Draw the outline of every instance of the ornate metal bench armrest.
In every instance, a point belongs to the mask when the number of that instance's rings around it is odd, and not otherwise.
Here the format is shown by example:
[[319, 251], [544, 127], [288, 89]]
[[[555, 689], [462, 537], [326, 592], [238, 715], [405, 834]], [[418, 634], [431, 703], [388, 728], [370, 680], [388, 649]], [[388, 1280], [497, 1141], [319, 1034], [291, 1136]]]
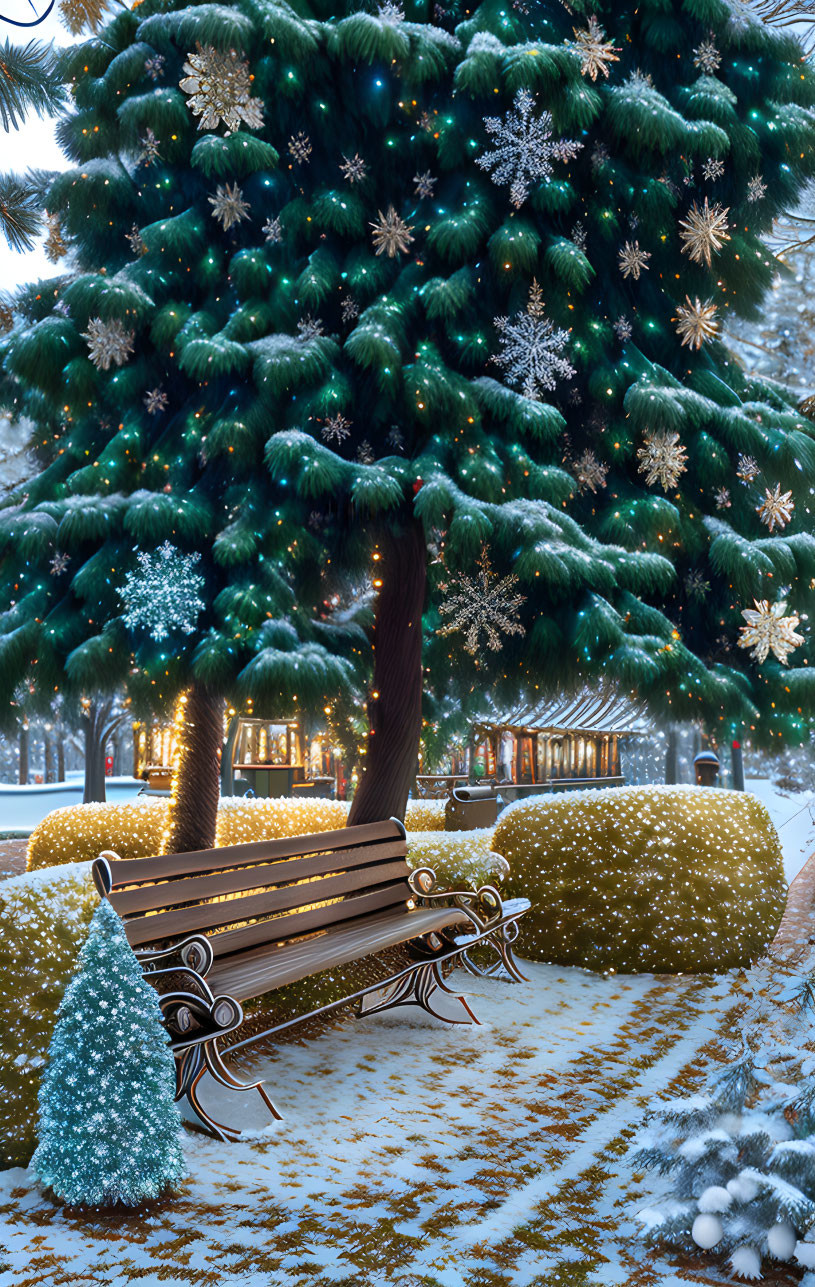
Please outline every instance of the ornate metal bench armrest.
[[203, 979], [212, 967], [213, 961], [213, 952], [211, 944], [204, 935], [194, 935], [162, 949], [150, 948], [138, 949], [134, 951], [141, 964], [146, 976], [155, 971], [168, 968], [177, 963]]
[[499, 923], [503, 916], [503, 906], [501, 898], [496, 888], [490, 885], [484, 885], [476, 889], [446, 889], [437, 887], [437, 878], [435, 872], [430, 867], [422, 867], [414, 870], [408, 878], [408, 883], [418, 902], [429, 905], [435, 902], [444, 901], [451, 902], [465, 913], [479, 932], [485, 931], [490, 925]]

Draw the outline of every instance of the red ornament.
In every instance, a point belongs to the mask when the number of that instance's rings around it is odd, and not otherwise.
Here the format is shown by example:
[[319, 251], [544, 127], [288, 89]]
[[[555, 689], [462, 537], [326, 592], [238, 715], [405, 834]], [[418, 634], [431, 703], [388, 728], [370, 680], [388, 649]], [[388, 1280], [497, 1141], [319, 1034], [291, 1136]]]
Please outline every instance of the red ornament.
[[423, 485], [424, 481], [420, 476], [413, 482], [413, 492], [415, 496], [419, 491]]

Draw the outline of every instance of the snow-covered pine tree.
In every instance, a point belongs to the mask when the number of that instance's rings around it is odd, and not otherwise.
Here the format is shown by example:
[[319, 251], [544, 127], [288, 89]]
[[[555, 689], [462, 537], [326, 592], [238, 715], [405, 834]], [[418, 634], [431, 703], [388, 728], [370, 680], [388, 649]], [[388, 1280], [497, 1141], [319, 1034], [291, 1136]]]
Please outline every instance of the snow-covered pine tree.
[[143, 978], [140, 966], [127, 942], [120, 919], [108, 902], [103, 901], [95, 912], [87, 939], [78, 957], [77, 970], [63, 997], [40, 1090], [39, 1144], [31, 1163], [42, 1184], [68, 1205], [135, 1205], [159, 1197], [185, 1174], [180, 1142], [180, 1117], [174, 1102], [174, 1063], [163, 1026], [157, 994]]
[[[811, 1055], [812, 976], [796, 972], [772, 986], [773, 1025], [767, 1025], [768, 989], [757, 985], [742, 1021], [742, 1053], [714, 1082], [710, 1093], [666, 1101], [655, 1108], [633, 1146], [632, 1165], [671, 1177], [668, 1199], [639, 1213], [647, 1242], [666, 1244], [691, 1253], [705, 1251], [727, 1256], [729, 1266], [739, 1279], [759, 1280], [765, 1258], [815, 1269], [815, 1243], [805, 1240], [815, 1232], [815, 1137], [812, 1133], [815, 1102], [815, 1061]], [[768, 961], [763, 972], [765, 985], [773, 974]], [[802, 1020], [809, 1020], [809, 1030], [802, 1030]]]

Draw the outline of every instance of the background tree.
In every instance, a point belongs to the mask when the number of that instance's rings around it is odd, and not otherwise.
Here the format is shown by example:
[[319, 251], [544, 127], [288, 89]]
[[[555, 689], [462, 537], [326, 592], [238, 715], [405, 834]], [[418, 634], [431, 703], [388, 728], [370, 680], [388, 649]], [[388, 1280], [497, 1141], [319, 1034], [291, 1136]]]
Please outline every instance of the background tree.
[[[802, 736], [812, 707], [807, 634], [795, 629], [811, 605], [815, 555], [808, 507], [815, 429], [778, 387], [747, 379], [719, 342], [723, 317], [757, 310], [774, 268], [760, 237], [815, 168], [814, 80], [799, 46], [718, 0], [581, 6], [497, 4], [330, 9], [319, 0], [182, 5], [146, 0], [64, 58], [75, 105], [58, 132], [76, 167], [52, 182], [47, 201], [69, 253], [67, 275], [19, 297], [20, 323], [4, 344], [7, 401], [36, 418], [43, 473], [0, 512], [3, 548], [0, 674], [14, 683], [35, 663], [38, 688], [126, 683], [135, 702], [168, 703], [188, 685], [188, 712], [252, 695], [257, 709], [330, 701], [373, 667], [366, 705], [371, 729], [351, 822], [402, 813], [417, 759], [423, 680], [438, 704], [451, 686], [468, 709], [484, 699], [573, 683], [605, 668], [667, 717], [770, 739]], [[176, 786], [177, 817], [197, 818], [196, 844], [212, 840], [218, 786], [215, 718], [205, 717]], [[326, 608], [326, 584], [369, 578], [378, 593], [372, 631]]]
[[42, 1184], [68, 1205], [137, 1205], [157, 1197], [176, 1185], [185, 1172], [180, 1142], [180, 1116], [174, 1101], [175, 1072], [156, 992], [143, 978], [141, 968], [127, 941], [121, 920], [105, 899], [96, 910], [72, 980], [61, 1001], [46, 1068], [40, 1087], [39, 1143], [31, 1164]]

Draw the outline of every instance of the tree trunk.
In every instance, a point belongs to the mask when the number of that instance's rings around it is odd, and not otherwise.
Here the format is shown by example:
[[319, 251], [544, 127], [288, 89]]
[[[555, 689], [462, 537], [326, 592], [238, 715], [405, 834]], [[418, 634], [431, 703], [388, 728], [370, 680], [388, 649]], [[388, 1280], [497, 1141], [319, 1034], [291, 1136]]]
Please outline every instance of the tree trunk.
[[214, 847], [220, 790], [220, 761], [223, 739], [224, 700], [196, 681], [179, 700], [184, 704], [177, 764], [175, 769], [168, 831], [164, 847], [165, 853], [182, 853]]
[[414, 518], [402, 532], [388, 533], [380, 540], [382, 584], [378, 597], [374, 630], [375, 656], [372, 695], [369, 701], [370, 730], [359, 783], [348, 818], [348, 826], [382, 820], [394, 816], [404, 820], [408, 794], [415, 779], [421, 723], [422, 673], [421, 663], [422, 617], [426, 587], [426, 545], [422, 525]]
[[105, 742], [104, 737], [105, 721], [97, 703], [93, 702], [83, 716], [84, 746], [84, 784], [83, 803], [102, 802], [106, 801], [104, 765]]
[[44, 727], [43, 732], [43, 781], [50, 784], [54, 782], [54, 766], [53, 743], [50, 730]]
[[19, 784], [24, 785], [28, 784], [29, 778], [29, 730], [27, 722], [20, 727], [19, 736]]
[[675, 726], [669, 726], [667, 733], [667, 743], [665, 765], [665, 784], [676, 784], [679, 778], [678, 761], [678, 734]]
[[65, 782], [65, 740], [64, 735], [60, 729], [57, 734], [57, 782]]

